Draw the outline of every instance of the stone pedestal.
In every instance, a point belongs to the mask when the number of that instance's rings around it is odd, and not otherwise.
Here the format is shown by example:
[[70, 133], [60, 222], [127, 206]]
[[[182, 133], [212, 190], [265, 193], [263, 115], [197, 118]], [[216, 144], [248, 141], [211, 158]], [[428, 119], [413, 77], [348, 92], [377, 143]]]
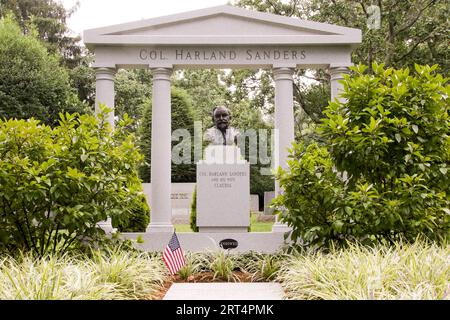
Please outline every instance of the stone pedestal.
[[205, 151], [206, 159], [201, 161], [197, 164], [197, 225], [199, 228], [199, 232], [247, 232], [250, 224], [250, 189], [249, 176], [250, 172], [249, 163], [240, 159], [240, 155], [239, 148], [232, 146], [211, 146]]

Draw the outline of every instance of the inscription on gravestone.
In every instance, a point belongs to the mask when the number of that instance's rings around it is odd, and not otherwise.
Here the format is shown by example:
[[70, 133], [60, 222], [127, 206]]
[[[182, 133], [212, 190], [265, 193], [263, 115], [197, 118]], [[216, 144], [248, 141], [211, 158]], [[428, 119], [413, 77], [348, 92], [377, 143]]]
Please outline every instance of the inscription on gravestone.
[[[247, 232], [250, 222], [250, 203], [249, 164], [245, 161], [232, 163], [209, 163], [206, 161], [200, 161], [197, 165], [197, 224], [200, 232]], [[234, 154], [240, 154], [235, 146], [215, 146], [211, 148], [228, 149]]]

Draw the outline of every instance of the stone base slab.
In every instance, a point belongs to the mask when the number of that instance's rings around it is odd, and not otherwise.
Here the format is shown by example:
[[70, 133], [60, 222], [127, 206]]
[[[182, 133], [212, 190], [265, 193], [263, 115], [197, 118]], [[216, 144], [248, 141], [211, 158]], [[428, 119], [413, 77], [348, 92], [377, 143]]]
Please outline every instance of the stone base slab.
[[146, 231], [146, 232], [155, 233], [172, 233], [174, 230], [174, 226], [170, 223], [151, 223], [147, 226]]
[[199, 226], [198, 228], [200, 233], [241, 233], [248, 232], [248, 227], [203, 227]]
[[[231, 252], [244, 252], [255, 251], [263, 253], [273, 253], [283, 248], [286, 244], [284, 240], [284, 234], [277, 232], [262, 232], [240, 233], [204, 233], [185, 232], [177, 234], [181, 247], [185, 251], [196, 251], [217, 250], [220, 248], [219, 244], [220, 240], [231, 239], [238, 241], [238, 247], [234, 249], [230, 249]], [[122, 233], [121, 236], [126, 239], [136, 240], [139, 235], [144, 240], [144, 244], [135, 242], [135, 248], [145, 251], [163, 251], [166, 247], [173, 233], [158, 232], [156, 233], [150, 232], [144, 233]]]
[[280, 284], [271, 282], [272, 283], [173, 283], [163, 300], [282, 300], [284, 295], [283, 289]]

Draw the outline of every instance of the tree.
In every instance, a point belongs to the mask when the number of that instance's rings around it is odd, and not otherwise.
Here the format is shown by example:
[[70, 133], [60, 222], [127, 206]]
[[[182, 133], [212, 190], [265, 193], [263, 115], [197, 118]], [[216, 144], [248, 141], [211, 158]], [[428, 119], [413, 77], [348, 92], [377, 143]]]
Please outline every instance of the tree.
[[194, 117], [196, 121], [201, 121], [203, 126], [210, 122], [211, 114], [213, 107], [220, 104], [224, 104], [226, 97], [227, 88], [221, 80], [224, 71], [212, 69], [204, 69], [196, 70], [188, 69], [178, 73], [174, 81], [174, 86], [178, 88], [183, 89], [188, 93], [192, 100], [192, 104], [194, 113]]
[[78, 44], [80, 37], [71, 37], [66, 22], [69, 17], [74, 13], [78, 5], [78, 2], [71, 10], [66, 10], [61, 3], [51, 0], [2, 0], [0, 7], [0, 18], [4, 18], [7, 14], [12, 14], [15, 18], [24, 34], [29, 35], [35, 30], [39, 39], [45, 43], [48, 50], [54, 54], [59, 53], [63, 58], [66, 65], [71, 68], [78, 65], [82, 55], [82, 49]]
[[115, 80], [115, 115], [121, 119], [125, 113], [138, 124], [140, 119], [142, 116], [146, 105], [151, 97], [152, 83], [152, 75], [150, 71], [144, 69], [126, 70], [122, 69], [117, 72]]
[[[189, 150], [190, 162], [178, 164], [172, 163], [171, 177], [172, 182], [195, 182], [196, 178], [195, 172], [196, 168], [193, 158], [194, 145], [192, 139], [194, 135], [194, 120], [191, 97], [183, 90], [172, 87], [171, 96], [171, 102], [172, 132], [178, 129], [185, 129], [189, 135], [189, 139], [184, 141], [191, 144], [186, 148]], [[151, 100], [149, 100], [144, 110], [139, 130], [139, 144], [145, 159], [145, 163], [140, 169], [140, 176], [143, 182], [151, 182], [151, 139], [152, 109]], [[181, 140], [172, 141], [172, 151], [175, 145], [180, 146]]]
[[327, 116], [320, 129], [322, 134], [330, 144], [331, 154], [338, 170], [349, 172], [350, 180], [363, 178], [378, 187], [380, 191], [391, 190], [399, 178], [405, 175], [420, 177], [428, 187], [441, 191], [448, 191], [450, 187], [450, 180], [446, 169], [450, 163], [450, 132], [449, 101], [448, 94], [450, 89], [449, 80], [435, 73], [437, 66], [423, 66], [415, 65], [414, 74], [407, 68], [397, 70], [373, 63], [372, 74], [368, 74], [367, 67], [361, 64], [351, 69], [356, 73], [353, 77], [345, 76], [343, 97], [349, 100], [345, 103], [331, 102], [326, 111]]
[[[303, 10], [308, 18], [316, 21], [336, 24], [361, 29], [363, 33], [363, 42], [360, 47], [355, 50], [353, 60], [355, 64], [362, 63], [371, 67], [373, 61], [382, 62], [387, 66], [396, 68], [407, 67], [414, 67], [414, 63], [429, 64], [439, 64], [442, 69], [442, 73], [447, 74], [450, 66], [447, 55], [448, 40], [447, 31], [449, 10], [447, 1], [441, 0], [422, 0], [406, 1], [386, 0], [372, 1], [373, 5], [378, 6], [376, 10], [370, 10], [371, 4], [356, 0], [339, 0], [327, 2], [313, 0], [308, 2]], [[369, 18], [374, 17], [379, 8], [380, 27], [368, 28]]]
[[[417, 61], [423, 64], [439, 64], [442, 69], [442, 73], [447, 74], [450, 66], [447, 51], [447, 29], [449, 10], [445, 0], [424, 0], [404, 1], [388, 0], [372, 1], [380, 8], [381, 22], [379, 29], [369, 29], [367, 25], [368, 20], [373, 14], [368, 4], [359, 0], [336, 0], [332, 1], [312, 0], [301, 1], [293, 0], [287, 2], [279, 0], [239, 0], [232, 3], [240, 7], [292, 17], [334, 24], [361, 29], [363, 33], [363, 43], [354, 51], [353, 60], [354, 64], [363, 63], [370, 67], [373, 61], [383, 62], [387, 65], [399, 68], [405, 66], [413, 67]], [[303, 70], [297, 70], [294, 76], [294, 95], [295, 105], [303, 109], [314, 122], [318, 123], [323, 116], [322, 112], [329, 97], [329, 92], [321, 90], [316, 92], [318, 100], [312, 101], [305, 99], [309, 90], [315, 90], [316, 86], [310, 87], [301, 86], [302, 78], [307, 76]], [[313, 74], [313, 78], [319, 82], [321, 86], [329, 87], [329, 77], [324, 70], [316, 70]], [[265, 95], [272, 90], [268, 81], [260, 81], [255, 84], [251, 81], [253, 87], [267, 87], [261, 90]], [[254, 72], [242, 79], [237, 81], [236, 86], [248, 86], [249, 80], [256, 77]]]
[[[251, 101], [247, 98], [231, 105], [230, 109], [232, 114], [231, 125], [239, 129], [242, 135], [248, 134], [243, 142], [238, 141], [242, 153], [244, 151], [244, 157], [250, 164], [250, 194], [259, 194], [259, 204], [261, 208], [264, 204], [264, 192], [274, 190], [274, 177], [271, 171], [271, 151], [272, 153], [271, 143], [272, 125], [264, 120], [261, 110], [250, 107]], [[256, 143], [252, 140], [256, 139]], [[266, 152], [261, 151], [266, 150]]]
[[88, 106], [94, 106], [95, 102], [95, 70], [91, 66], [94, 59], [92, 55], [89, 54], [81, 58], [78, 65], [68, 70], [71, 86], [76, 89], [78, 98], [80, 101]]
[[5, 17], [9, 14], [13, 16], [20, 26], [22, 33], [26, 35], [35, 34], [37, 39], [40, 39], [50, 53], [58, 56], [60, 64], [68, 68], [69, 76], [71, 85], [78, 91], [78, 96], [80, 101], [93, 108], [95, 102], [93, 98], [95, 91], [95, 78], [94, 71], [89, 66], [93, 59], [93, 55], [88, 49], [80, 46], [80, 36], [73, 36], [67, 25], [67, 21], [72, 14], [77, 10], [78, 3], [72, 8], [67, 11], [61, 3], [53, 0], [2, 0], [0, 4], [0, 18]]
[[[373, 61], [382, 62], [387, 66], [399, 68], [408, 66], [412, 68], [417, 61], [423, 64], [439, 64], [444, 74], [448, 73], [450, 65], [447, 56], [447, 29], [449, 10], [447, 2], [443, 0], [415, 0], [411, 1], [381, 0], [366, 2], [358, 0], [335, 0], [331, 1], [313, 0], [300, 1], [294, 0], [285, 3], [280, 0], [237, 0], [234, 5], [250, 9], [287, 16], [361, 29], [363, 33], [363, 43], [354, 51], [353, 60], [355, 64], [363, 63], [370, 67]], [[377, 18], [377, 9], [380, 13], [380, 27], [368, 27], [371, 18]]]
[[59, 118], [58, 112], [85, 112], [85, 106], [80, 103], [70, 86], [68, 74], [64, 68], [60, 67], [56, 56], [49, 54], [41, 42], [32, 35], [23, 35], [15, 22], [10, 18], [0, 19], [0, 117], [24, 119], [33, 117], [42, 121], [47, 124], [56, 124]]

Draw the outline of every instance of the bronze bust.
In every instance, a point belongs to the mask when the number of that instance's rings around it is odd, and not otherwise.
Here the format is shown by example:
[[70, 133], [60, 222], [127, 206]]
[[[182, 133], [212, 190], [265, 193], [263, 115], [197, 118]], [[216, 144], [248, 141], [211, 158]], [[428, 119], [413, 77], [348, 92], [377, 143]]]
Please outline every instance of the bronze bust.
[[237, 145], [237, 139], [240, 134], [238, 130], [233, 127], [230, 127], [231, 114], [228, 108], [222, 105], [215, 107], [212, 112], [212, 118], [214, 123], [214, 127], [207, 129], [205, 135], [205, 140], [209, 142], [212, 145]]

